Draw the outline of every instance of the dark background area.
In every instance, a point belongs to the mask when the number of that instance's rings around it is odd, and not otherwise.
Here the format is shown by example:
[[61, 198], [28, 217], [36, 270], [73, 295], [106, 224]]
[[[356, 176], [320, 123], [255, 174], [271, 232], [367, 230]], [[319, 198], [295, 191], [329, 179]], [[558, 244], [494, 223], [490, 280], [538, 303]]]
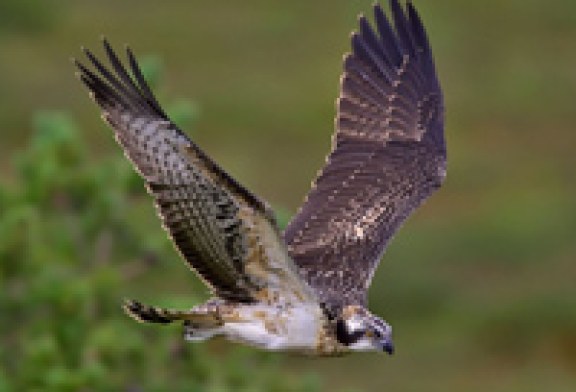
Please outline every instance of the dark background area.
[[334, 359], [313, 359], [266, 353], [218, 342], [195, 346], [181, 343], [179, 328], [146, 328], [123, 316], [118, 305], [125, 296], [160, 305], [189, 307], [208, 297], [206, 291], [179, 260], [160, 227], [152, 207], [85, 91], [75, 77], [70, 57], [81, 57], [81, 44], [102, 55], [99, 37], [104, 34], [119, 51], [126, 42], [139, 55], [160, 99], [206, 152], [251, 190], [268, 200], [285, 220], [296, 210], [329, 149], [342, 55], [349, 50], [349, 33], [356, 28], [356, 14], [370, 14], [372, 1], [247, 0], [230, 2], [200, 1], [64, 1], [2, 0], [0, 7], [0, 288], [0, 360], [0, 391], [19, 390], [257, 390], [422, 391], [573, 391], [576, 386], [576, 114], [576, 2], [569, 0], [414, 1], [429, 32], [446, 101], [449, 165], [446, 185], [407, 222], [388, 249], [370, 292], [371, 308], [394, 326], [397, 354], [391, 357], [369, 353]]

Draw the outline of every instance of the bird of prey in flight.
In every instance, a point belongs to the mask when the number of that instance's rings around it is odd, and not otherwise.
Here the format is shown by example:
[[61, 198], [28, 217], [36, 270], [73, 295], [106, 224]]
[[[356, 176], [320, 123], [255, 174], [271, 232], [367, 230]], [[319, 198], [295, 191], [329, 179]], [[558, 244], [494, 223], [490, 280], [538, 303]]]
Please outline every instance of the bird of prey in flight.
[[280, 231], [268, 204], [241, 185], [212, 160], [169, 119], [147, 84], [132, 52], [127, 48], [128, 67], [121, 62], [109, 44], [103, 40], [109, 66], [105, 66], [89, 50], [83, 50], [93, 67], [87, 67], [76, 61], [78, 76], [102, 110], [103, 118], [114, 130], [116, 139], [145, 182], [154, 200], [163, 225], [182, 257], [212, 291], [213, 298], [188, 310], [173, 310], [148, 306], [136, 301], [127, 301], [123, 307], [129, 315], [142, 322], [165, 324], [182, 321], [186, 340], [201, 341], [217, 336], [269, 350], [292, 351], [328, 356], [355, 351], [393, 351], [391, 325], [367, 310], [367, 294], [374, 272], [389, 241], [408, 216], [440, 187], [445, 177], [446, 157], [443, 98], [425, 29], [413, 5], [409, 2], [403, 7], [398, 0], [390, 0], [390, 19], [379, 4], [374, 5], [374, 25], [365, 16], [359, 16], [359, 30], [351, 35], [351, 53], [344, 56], [332, 149], [303, 204], [284, 232]]

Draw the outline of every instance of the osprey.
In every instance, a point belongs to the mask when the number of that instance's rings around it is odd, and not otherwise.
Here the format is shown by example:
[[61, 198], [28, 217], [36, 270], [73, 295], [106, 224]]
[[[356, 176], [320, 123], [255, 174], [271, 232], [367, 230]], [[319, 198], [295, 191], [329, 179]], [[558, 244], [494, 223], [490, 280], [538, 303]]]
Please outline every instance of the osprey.
[[351, 35], [352, 52], [345, 56], [337, 105], [336, 128], [331, 151], [303, 204], [285, 231], [281, 234], [269, 205], [243, 187], [214, 162], [169, 119], [147, 84], [132, 52], [127, 47], [128, 67], [124, 66], [105, 39], [103, 43], [110, 65], [107, 69], [90, 51], [83, 49], [93, 66], [92, 70], [75, 60], [79, 77], [102, 110], [104, 119], [114, 129], [116, 139], [145, 181], [166, 230], [183, 258], [211, 290], [214, 297], [204, 304], [182, 311], [148, 306], [135, 301], [125, 301], [124, 310], [138, 321], [164, 324], [182, 321], [186, 340], [200, 341], [219, 336], [269, 350], [288, 350], [320, 355], [338, 355], [356, 350], [393, 352], [391, 326], [367, 310], [367, 293], [373, 274], [390, 239], [409, 215], [440, 186], [445, 177], [446, 151], [443, 130], [443, 99], [426, 33], [418, 14], [410, 2], [403, 8], [397, 0], [390, 0], [391, 22], [379, 4], [374, 5], [375, 29], [362, 14], [359, 18], [359, 31]]

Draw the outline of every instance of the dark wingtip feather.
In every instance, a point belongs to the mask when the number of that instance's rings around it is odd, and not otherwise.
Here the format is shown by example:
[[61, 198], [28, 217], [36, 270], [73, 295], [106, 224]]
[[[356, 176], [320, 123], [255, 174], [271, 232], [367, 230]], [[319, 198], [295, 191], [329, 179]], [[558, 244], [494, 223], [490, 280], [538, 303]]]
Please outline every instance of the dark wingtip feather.
[[358, 23], [360, 27], [360, 31], [363, 35], [367, 32], [369, 31], [372, 32], [372, 29], [365, 15], [364, 14], [360, 14], [358, 17]]
[[359, 21], [360, 25], [360, 32], [352, 34], [352, 46], [354, 55], [366, 65], [367, 65], [378, 75], [389, 83], [392, 83], [392, 77], [390, 71], [391, 61], [385, 53], [383, 48], [368, 21], [364, 16], [361, 16]]
[[417, 10], [411, 2], [408, 2], [407, 7], [408, 18], [411, 26], [414, 33], [414, 37], [416, 40], [417, 47], [429, 55], [431, 51], [429, 42], [425, 28]]
[[109, 58], [111, 53], [114, 57], [115, 55], [114, 51], [113, 49], [108, 41], [105, 37], [102, 37], [101, 40], [102, 40], [102, 44]]
[[160, 105], [156, 98], [145, 79], [139, 65], [133, 52], [130, 47], [126, 43], [125, 49], [130, 67], [133, 74], [140, 90], [147, 102], [150, 106], [157, 114], [166, 119], [168, 118], [166, 114]]
[[394, 12], [398, 12], [398, 11], [402, 12], [402, 7], [399, 1], [400, 0], [389, 0], [390, 7], [393, 13]]
[[[74, 58], [74, 64], [78, 70], [76, 74], [89, 90], [92, 98], [103, 108], [111, 107], [115, 105], [120, 105], [124, 107], [128, 107], [128, 104], [125, 97], [124, 97], [116, 90], [114, 88], [99, 77], [93, 72], [79, 61]], [[85, 51], [90, 52], [85, 49]]]
[[397, 34], [392, 27], [385, 12], [380, 4], [376, 3], [373, 10], [376, 24], [381, 44], [387, 57], [392, 64], [397, 65], [402, 64], [402, 57], [404, 53], [403, 49], [399, 43]]
[[403, 8], [398, 0], [390, 0], [390, 4], [391, 12], [398, 38], [399, 38], [403, 46], [407, 51], [412, 56], [416, 54], [416, 50], [414, 41], [408, 20], [407, 19], [406, 14]]
[[132, 76], [128, 72], [118, 57], [109, 43], [104, 38], [103, 44], [106, 54], [110, 63], [115, 71], [117, 77], [119, 77], [122, 84], [126, 87], [128, 92], [135, 96], [136, 99], [142, 99], [142, 92], [134, 82]]
[[102, 35], [100, 39], [104, 48], [109, 65], [105, 66], [87, 47], [81, 46], [81, 50], [85, 55], [93, 67], [94, 72], [74, 58], [72, 61], [84, 77], [80, 78], [89, 89], [99, 105], [104, 109], [117, 106], [143, 113], [152, 113], [168, 119], [142, 75], [132, 51], [126, 45], [130, 71], [122, 63], [106, 37]]

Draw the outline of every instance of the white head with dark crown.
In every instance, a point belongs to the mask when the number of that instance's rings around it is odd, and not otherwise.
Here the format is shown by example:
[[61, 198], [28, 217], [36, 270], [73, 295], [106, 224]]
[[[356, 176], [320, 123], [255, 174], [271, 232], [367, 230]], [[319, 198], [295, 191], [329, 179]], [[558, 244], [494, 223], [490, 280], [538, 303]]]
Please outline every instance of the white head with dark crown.
[[336, 336], [338, 341], [352, 351], [382, 351], [392, 355], [394, 352], [394, 347], [392, 339], [392, 327], [385, 321], [371, 313], [362, 306], [352, 305], [344, 307], [336, 322]]

